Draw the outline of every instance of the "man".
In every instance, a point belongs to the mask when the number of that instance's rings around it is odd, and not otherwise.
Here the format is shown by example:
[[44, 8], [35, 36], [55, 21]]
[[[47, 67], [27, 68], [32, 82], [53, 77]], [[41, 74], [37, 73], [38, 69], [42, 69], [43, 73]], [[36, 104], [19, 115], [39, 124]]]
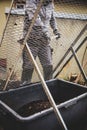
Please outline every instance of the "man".
[[[60, 38], [60, 34], [58, 32], [56, 23], [54, 15], [54, 6], [52, 0], [43, 0], [43, 2], [39, 13], [34, 25], [30, 34], [30, 36], [27, 40], [27, 44], [28, 44], [31, 51], [35, 59], [36, 59], [37, 55], [38, 56], [42, 66], [44, 74], [44, 79], [47, 80], [52, 79], [53, 75], [52, 76], [53, 69], [51, 52], [50, 43], [50, 38], [49, 27], [50, 25], [53, 30], [53, 33], [58, 37], [56, 38]], [[27, 33], [33, 17], [34, 17], [34, 14], [37, 8], [38, 3], [39, 5], [40, 0], [26, 0], [25, 16], [24, 25], [24, 39]], [[23, 67], [22, 76], [21, 78], [22, 82], [26, 83], [30, 83], [31, 81], [32, 75], [34, 68], [34, 67], [28, 57], [26, 48], [24, 48], [23, 53]], [[20, 43], [24, 41], [20, 40], [19, 41]]]

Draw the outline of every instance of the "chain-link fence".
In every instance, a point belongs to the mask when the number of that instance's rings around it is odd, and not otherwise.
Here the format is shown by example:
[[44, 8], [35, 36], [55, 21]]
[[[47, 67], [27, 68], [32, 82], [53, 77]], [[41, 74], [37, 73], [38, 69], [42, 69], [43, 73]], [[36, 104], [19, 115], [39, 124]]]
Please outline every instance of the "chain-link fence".
[[[87, 75], [87, 60], [86, 62], [87, 53], [86, 48], [87, 50], [87, 3], [86, 1], [76, 0], [78, 1], [71, 0], [67, 0], [59, 1], [61, 0], [55, 1], [54, 2], [54, 15], [56, 19], [56, 23], [57, 24], [51, 23], [51, 27], [49, 26], [48, 25], [48, 18], [49, 20], [49, 24], [50, 26], [50, 22], [53, 22], [53, 15], [51, 19], [51, 15], [52, 9], [51, 5], [48, 7], [43, 7], [38, 14], [40, 24], [38, 27], [38, 23], [35, 23], [33, 27], [32, 28], [30, 35], [29, 33], [29, 38], [27, 37], [26, 41], [22, 41], [24, 42], [28, 41], [27, 42], [33, 54], [37, 64], [42, 74], [46, 80], [57, 77], [66, 79], [68, 78], [70, 79], [73, 75], [77, 77], [82, 73], [82, 77], [86, 80], [86, 76], [84, 73], [84, 71]], [[33, 16], [34, 16], [35, 11], [38, 4], [36, 4], [34, 10], [32, 5], [28, 10], [28, 7], [26, 12], [26, 5], [25, 1], [19, 0], [21, 1], [15, 0], [11, 3], [4, 0], [3, 2], [0, 2], [1, 8], [0, 19], [0, 37], [1, 41], [0, 46], [0, 85], [1, 89], [5, 87], [5, 85], [9, 88], [8, 84], [13, 82], [16, 81], [16, 83], [23, 83], [24, 81], [33, 82], [38, 82], [39, 80], [37, 73], [34, 68], [32, 72], [33, 67], [33, 63], [32, 65], [31, 62], [26, 46], [24, 49], [19, 40], [26, 37], [28, 30], [29, 32], [29, 27], [31, 27], [32, 19], [33, 17], [29, 15], [30, 8], [32, 8]], [[73, 52], [72, 51], [72, 47], [76, 53], [82, 67], [77, 67], [79, 66], [75, 59], [75, 57], [71, 60]], [[58, 32], [53, 33], [55, 29], [56, 31], [56, 26], [57, 25]], [[24, 32], [25, 26], [25, 24], [29, 24], [25, 27], [27, 28]], [[60, 32], [60, 38], [56, 38], [59, 34]], [[27, 16], [27, 18], [32, 17], [26, 21]], [[14, 88], [14, 84], [10, 84], [13, 86]], [[19, 85], [20, 84], [16, 84], [16, 86]], [[52, 74], [51, 72], [53, 72], [53, 76]], [[7, 80], [7, 85], [6, 83]]]

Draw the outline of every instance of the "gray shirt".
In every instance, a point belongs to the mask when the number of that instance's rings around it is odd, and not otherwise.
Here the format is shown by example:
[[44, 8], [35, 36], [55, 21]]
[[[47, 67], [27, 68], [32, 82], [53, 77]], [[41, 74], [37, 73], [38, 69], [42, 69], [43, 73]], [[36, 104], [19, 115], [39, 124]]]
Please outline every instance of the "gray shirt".
[[[42, 29], [44, 33], [48, 33], [49, 36], [49, 27], [50, 25], [53, 30], [57, 29], [57, 26], [56, 21], [54, 15], [54, 7], [53, 3], [50, 3], [46, 6], [42, 6], [42, 8], [41, 8], [37, 18], [34, 25], [36, 26], [40, 26]], [[39, 5], [39, 0], [26, 0], [26, 8], [25, 9], [28, 15], [29, 20], [33, 20], [32, 19], [37, 8], [38, 3]]]

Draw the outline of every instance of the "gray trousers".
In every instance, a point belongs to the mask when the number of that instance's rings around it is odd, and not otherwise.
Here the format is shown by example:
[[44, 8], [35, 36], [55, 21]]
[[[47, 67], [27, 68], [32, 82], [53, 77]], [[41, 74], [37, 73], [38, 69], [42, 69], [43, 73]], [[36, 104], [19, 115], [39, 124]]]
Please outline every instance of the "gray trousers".
[[[43, 39], [38, 39], [36, 40], [32, 39], [28, 40], [28, 44], [31, 51], [35, 59], [36, 59], [37, 55], [38, 56], [43, 69], [44, 75], [45, 80], [48, 80], [52, 78], [52, 67], [53, 69], [52, 63], [52, 59], [51, 48], [49, 44], [49, 41], [47, 39], [41, 38]], [[25, 81], [23, 80], [28, 80], [30, 82], [32, 74], [34, 67], [34, 66], [29, 58], [28, 54], [26, 53], [28, 53], [26, 49], [27, 48], [24, 48], [23, 53], [23, 72], [27, 72], [26, 73], [22, 73], [22, 80]], [[28, 75], [27, 73], [28, 71]], [[30, 75], [29, 73], [30, 71]]]
[[[40, 62], [43, 68], [43, 66], [53, 65], [52, 64], [52, 60], [51, 49], [49, 43], [46, 43], [46, 40], [45, 42], [45, 44], [43, 40], [36, 40], [38, 41], [29, 40], [29, 43], [28, 44], [31, 51], [35, 59], [36, 59], [37, 55], [39, 58]], [[32, 69], [34, 67], [31, 61], [28, 56], [26, 48], [24, 48], [23, 53], [23, 68], [26, 69]]]
[[[45, 35], [42, 30], [43, 29], [39, 26], [33, 26], [32, 30], [30, 34], [30, 36], [27, 40], [27, 44], [28, 44], [31, 51], [35, 59], [36, 59], [37, 55], [38, 56], [43, 69], [44, 75], [45, 80], [51, 79], [52, 77], [52, 67], [53, 69], [52, 62], [52, 58], [50, 45], [50, 41], [48, 41], [47, 37]], [[21, 77], [22, 81], [26, 81], [31, 82], [31, 79], [34, 68], [34, 66], [29, 58], [29, 56], [28, 56], [26, 48], [24, 48], [23, 51], [23, 64], [22, 68], [23, 66], [22, 79]], [[24, 37], [26, 36], [28, 29], [31, 23], [31, 22], [28, 18], [28, 16], [26, 12], [25, 11], [26, 15], [25, 13], [24, 28]]]

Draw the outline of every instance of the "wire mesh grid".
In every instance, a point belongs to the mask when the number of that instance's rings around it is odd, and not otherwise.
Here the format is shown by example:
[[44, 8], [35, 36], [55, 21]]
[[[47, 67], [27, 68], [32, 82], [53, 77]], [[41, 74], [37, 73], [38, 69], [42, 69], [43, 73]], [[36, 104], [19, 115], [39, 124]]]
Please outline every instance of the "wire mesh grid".
[[[75, 62], [67, 63], [68, 60], [72, 53], [71, 51], [67, 52], [70, 48], [72, 44], [84, 27], [86, 28], [76, 43], [74, 47], [75, 51], [78, 48], [85, 38], [86, 38], [86, 39], [82, 45], [82, 47], [77, 54], [81, 63], [84, 54], [84, 62], [85, 66], [84, 69], [87, 74], [86, 69], [87, 68], [86, 63], [86, 59], [87, 51], [86, 53], [87, 44], [87, 27], [85, 27], [87, 24], [87, 2], [84, 0], [85, 1], [80, 0], [74, 1], [76, 0], [65, 0], [59, 1], [61, 0], [55, 1], [54, 2], [54, 15], [56, 19], [56, 23], [58, 31], [61, 34], [59, 39], [57, 40], [53, 32], [54, 31], [48, 24], [46, 28], [49, 34], [48, 40], [44, 37], [46, 36], [41, 36], [44, 34], [39, 25], [38, 29], [34, 30], [34, 26], [32, 30], [36, 31], [35, 32], [31, 31], [31, 33], [30, 40], [27, 40], [28, 45], [29, 44], [35, 58], [38, 66], [43, 76], [47, 77], [48, 78], [52, 70], [51, 65], [53, 65], [53, 77], [59, 77], [57, 76], [64, 78], [68, 76], [73, 73], [80, 73], [78, 68], [76, 62], [74, 68], [72, 64], [73, 63]], [[26, 58], [28, 62], [29, 57], [24, 56], [24, 60], [23, 59], [23, 55], [25, 55], [23, 52], [19, 55], [22, 45], [17, 41], [20, 40], [25, 35], [24, 32], [24, 26], [26, 7], [26, 1], [24, 0], [14, 0], [12, 6], [12, 8], [10, 14], [9, 13], [11, 1], [9, 1], [9, 6], [7, 9], [8, 3], [8, 1], [6, 4], [6, 1], [0, 2], [0, 4], [4, 6], [5, 10], [3, 12], [3, 8], [1, 8], [1, 14], [0, 12], [1, 17], [0, 26], [1, 26], [0, 33], [0, 37], [1, 41], [0, 46], [0, 77], [1, 81], [5, 81], [3, 86], [1, 82], [1, 88], [5, 86], [6, 80], [10, 74], [12, 70], [14, 70], [13, 71], [10, 77], [9, 82], [18, 81], [20, 84], [22, 75], [24, 69], [24, 67], [26, 71], [27, 65], [29, 70], [33, 67], [33, 64], [31, 64], [29, 69], [28, 63], [24, 66], [24, 61], [26, 62]], [[38, 17], [40, 17], [42, 23], [43, 21], [44, 23], [44, 18], [46, 18], [47, 22], [50, 16], [51, 9], [49, 7], [47, 10], [43, 10], [47, 12], [42, 12], [42, 14], [41, 15], [39, 11]], [[38, 76], [36, 71], [34, 70], [32, 77], [32, 82], [38, 82], [39, 80]], [[23, 73], [24, 77], [27, 77], [27, 74]], [[65, 57], [62, 62], [61, 61], [61, 60], [64, 56], [65, 56]], [[32, 21], [28, 19], [28, 23]], [[40, 51], [44, 49], [44, 53]], [[28, 30], [28, 26], [31, 26], [29, 24], [26, 29]], [[50, 44], [49, 46], [48, 41], [49, 39]], [[51, 51], [51, 56], [49, 51], [49, 50]], [[66, 65], [65, 69], [63, 66]], [[28, 75], [31, 72], [29, 71]], [[50, 22], [49, 20], [49, 24], [50, 26]], [[43, 28], [45, 28], [44, 26], [43, 24]], [[9, 17], [9, 19], [8, 17], [8, 13]], [[27, 50], [26, 47], [25, 50]], [[66, 57], [65, 55], [67, 53]], [[46, 6], [45, 9], [47, 8]], [[33, 9], [34, 10], [37, 8]]]

